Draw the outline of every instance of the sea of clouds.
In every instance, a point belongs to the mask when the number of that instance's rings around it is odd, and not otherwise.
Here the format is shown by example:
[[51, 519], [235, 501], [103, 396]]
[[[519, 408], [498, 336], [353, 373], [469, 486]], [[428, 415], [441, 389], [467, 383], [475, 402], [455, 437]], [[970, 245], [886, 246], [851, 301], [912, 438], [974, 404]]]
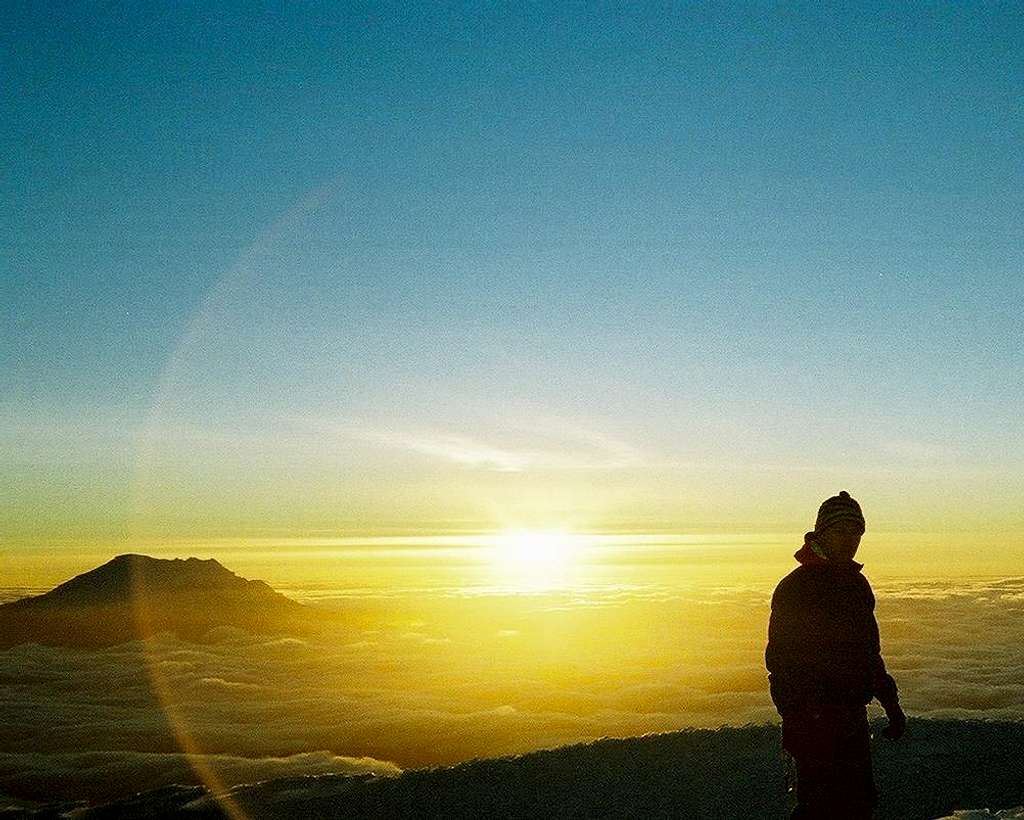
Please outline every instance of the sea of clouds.
[[[355, 597], [310, 592], [309, 601], [343, 610], [349, 616], [336, 635], [261, 637], [230, 629], [215, 630], [199, 645], [171, 636], [94, 651], [23, 645], [0, 653], [0, 794], [35, 800], [78, 798], [99, 800], [170, 783], [198, 782], [193, 765], [197, 760], [226, 785], [289, 775], [372, 772], [395, 775], [400, 769], [523, 752], [606, 736], [624, 737], [692, 726], [742, 725], [776, 719], [767, 692], [763, 652], [771, 588], [756, 585], [647, 585], [540, 594], [468, 594], [457, 590]], [[875, 585], [884, 654], [909, 714], [936, 718], [1024, 719], [1024, 642], [1020, 641], [1024, 578], [995, 580], [890, 582]]]

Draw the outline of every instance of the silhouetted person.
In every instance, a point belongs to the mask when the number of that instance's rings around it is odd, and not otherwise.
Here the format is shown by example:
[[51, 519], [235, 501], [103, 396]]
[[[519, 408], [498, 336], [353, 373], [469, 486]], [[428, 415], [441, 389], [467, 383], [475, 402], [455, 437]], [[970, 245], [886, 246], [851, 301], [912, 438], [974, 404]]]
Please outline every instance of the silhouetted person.
[[881, 659], [878, 628], [874, 613], [875, 599], [869, 583], [861, 573], [862, 565], [853, 561], [866, 525], [859, 505], [845, 490], [821, 504], [813, 532], [806, 533], [804, 546], [794, 555], [800, 565], [779, 583], [773, 595], [766, 659], [772, 699], [782, 718], [783, 747], [796, 760], [798, 804], [792, 818], [826, 818], [830, 820], [871, 818], [877, 797], [872, 772], [866, 706], [874, 696], [882, 705], [890, 722], [882, 734], [897, 740], [905, 731], [907, 721], [898, 701], [897, 687]]

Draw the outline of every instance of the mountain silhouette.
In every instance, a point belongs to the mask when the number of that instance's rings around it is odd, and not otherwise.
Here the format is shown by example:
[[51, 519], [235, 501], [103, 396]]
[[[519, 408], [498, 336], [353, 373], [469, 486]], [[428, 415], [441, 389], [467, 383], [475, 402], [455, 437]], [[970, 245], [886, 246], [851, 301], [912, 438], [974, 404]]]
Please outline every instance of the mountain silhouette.
[[0, 605], [0, 649], [28, 642], [67, 647], [101, 647], [147, 637], [160, 632], [172, 632], [184, 639], [199, 640], [213, 628], [228, 626], [262, 634], [303, 630], [311, 610], [276, 592], [263, 581], [243, 579], [213, 559], [162, 559], [127, 553], [55, 587], [47, 593]]

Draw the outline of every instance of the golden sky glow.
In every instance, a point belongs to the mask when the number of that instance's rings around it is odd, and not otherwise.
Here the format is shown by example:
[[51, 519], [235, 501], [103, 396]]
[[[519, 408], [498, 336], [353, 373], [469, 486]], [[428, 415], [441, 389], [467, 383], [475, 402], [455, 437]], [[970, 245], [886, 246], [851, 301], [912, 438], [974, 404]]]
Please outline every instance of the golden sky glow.
[[[0, 550], [0, 587], [48, 588], [104, 562], [119, 552], [138, 551], [160, 557], [214, 558], [245, 577], [264, 579], [283, 591], [311, 584], [360, 594], [393, 587], [534, 592], [587, 586], [679, 581], [760, 583], [767, 587], [795, 565], [792, 558], [803, 532], [654, 534], [620, 533], [575, 533], [564, 529], [532, 530], [524, 528], [500, 532], [401, 536], [393, 535], [162, 539], [85, 543], [58, 549], [28, 545]], [[866, 534], [858, 556], [872, 578], [957, 578], [1019, 574], [1020, 562], [1002, 534], [873, 532]]]

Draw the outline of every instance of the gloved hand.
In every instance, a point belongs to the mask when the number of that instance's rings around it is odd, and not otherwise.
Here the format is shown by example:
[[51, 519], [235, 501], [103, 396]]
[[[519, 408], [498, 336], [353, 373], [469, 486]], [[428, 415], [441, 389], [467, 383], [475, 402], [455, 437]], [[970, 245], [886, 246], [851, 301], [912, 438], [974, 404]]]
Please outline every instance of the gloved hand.
[[905, 734], [907, 727], [907, 719], [901, 707], [896, 703], [886, 709], [886, 715], [889, 722], [887, 727], [882, 730], [883, 736], [893, 741], [898, 740]]

